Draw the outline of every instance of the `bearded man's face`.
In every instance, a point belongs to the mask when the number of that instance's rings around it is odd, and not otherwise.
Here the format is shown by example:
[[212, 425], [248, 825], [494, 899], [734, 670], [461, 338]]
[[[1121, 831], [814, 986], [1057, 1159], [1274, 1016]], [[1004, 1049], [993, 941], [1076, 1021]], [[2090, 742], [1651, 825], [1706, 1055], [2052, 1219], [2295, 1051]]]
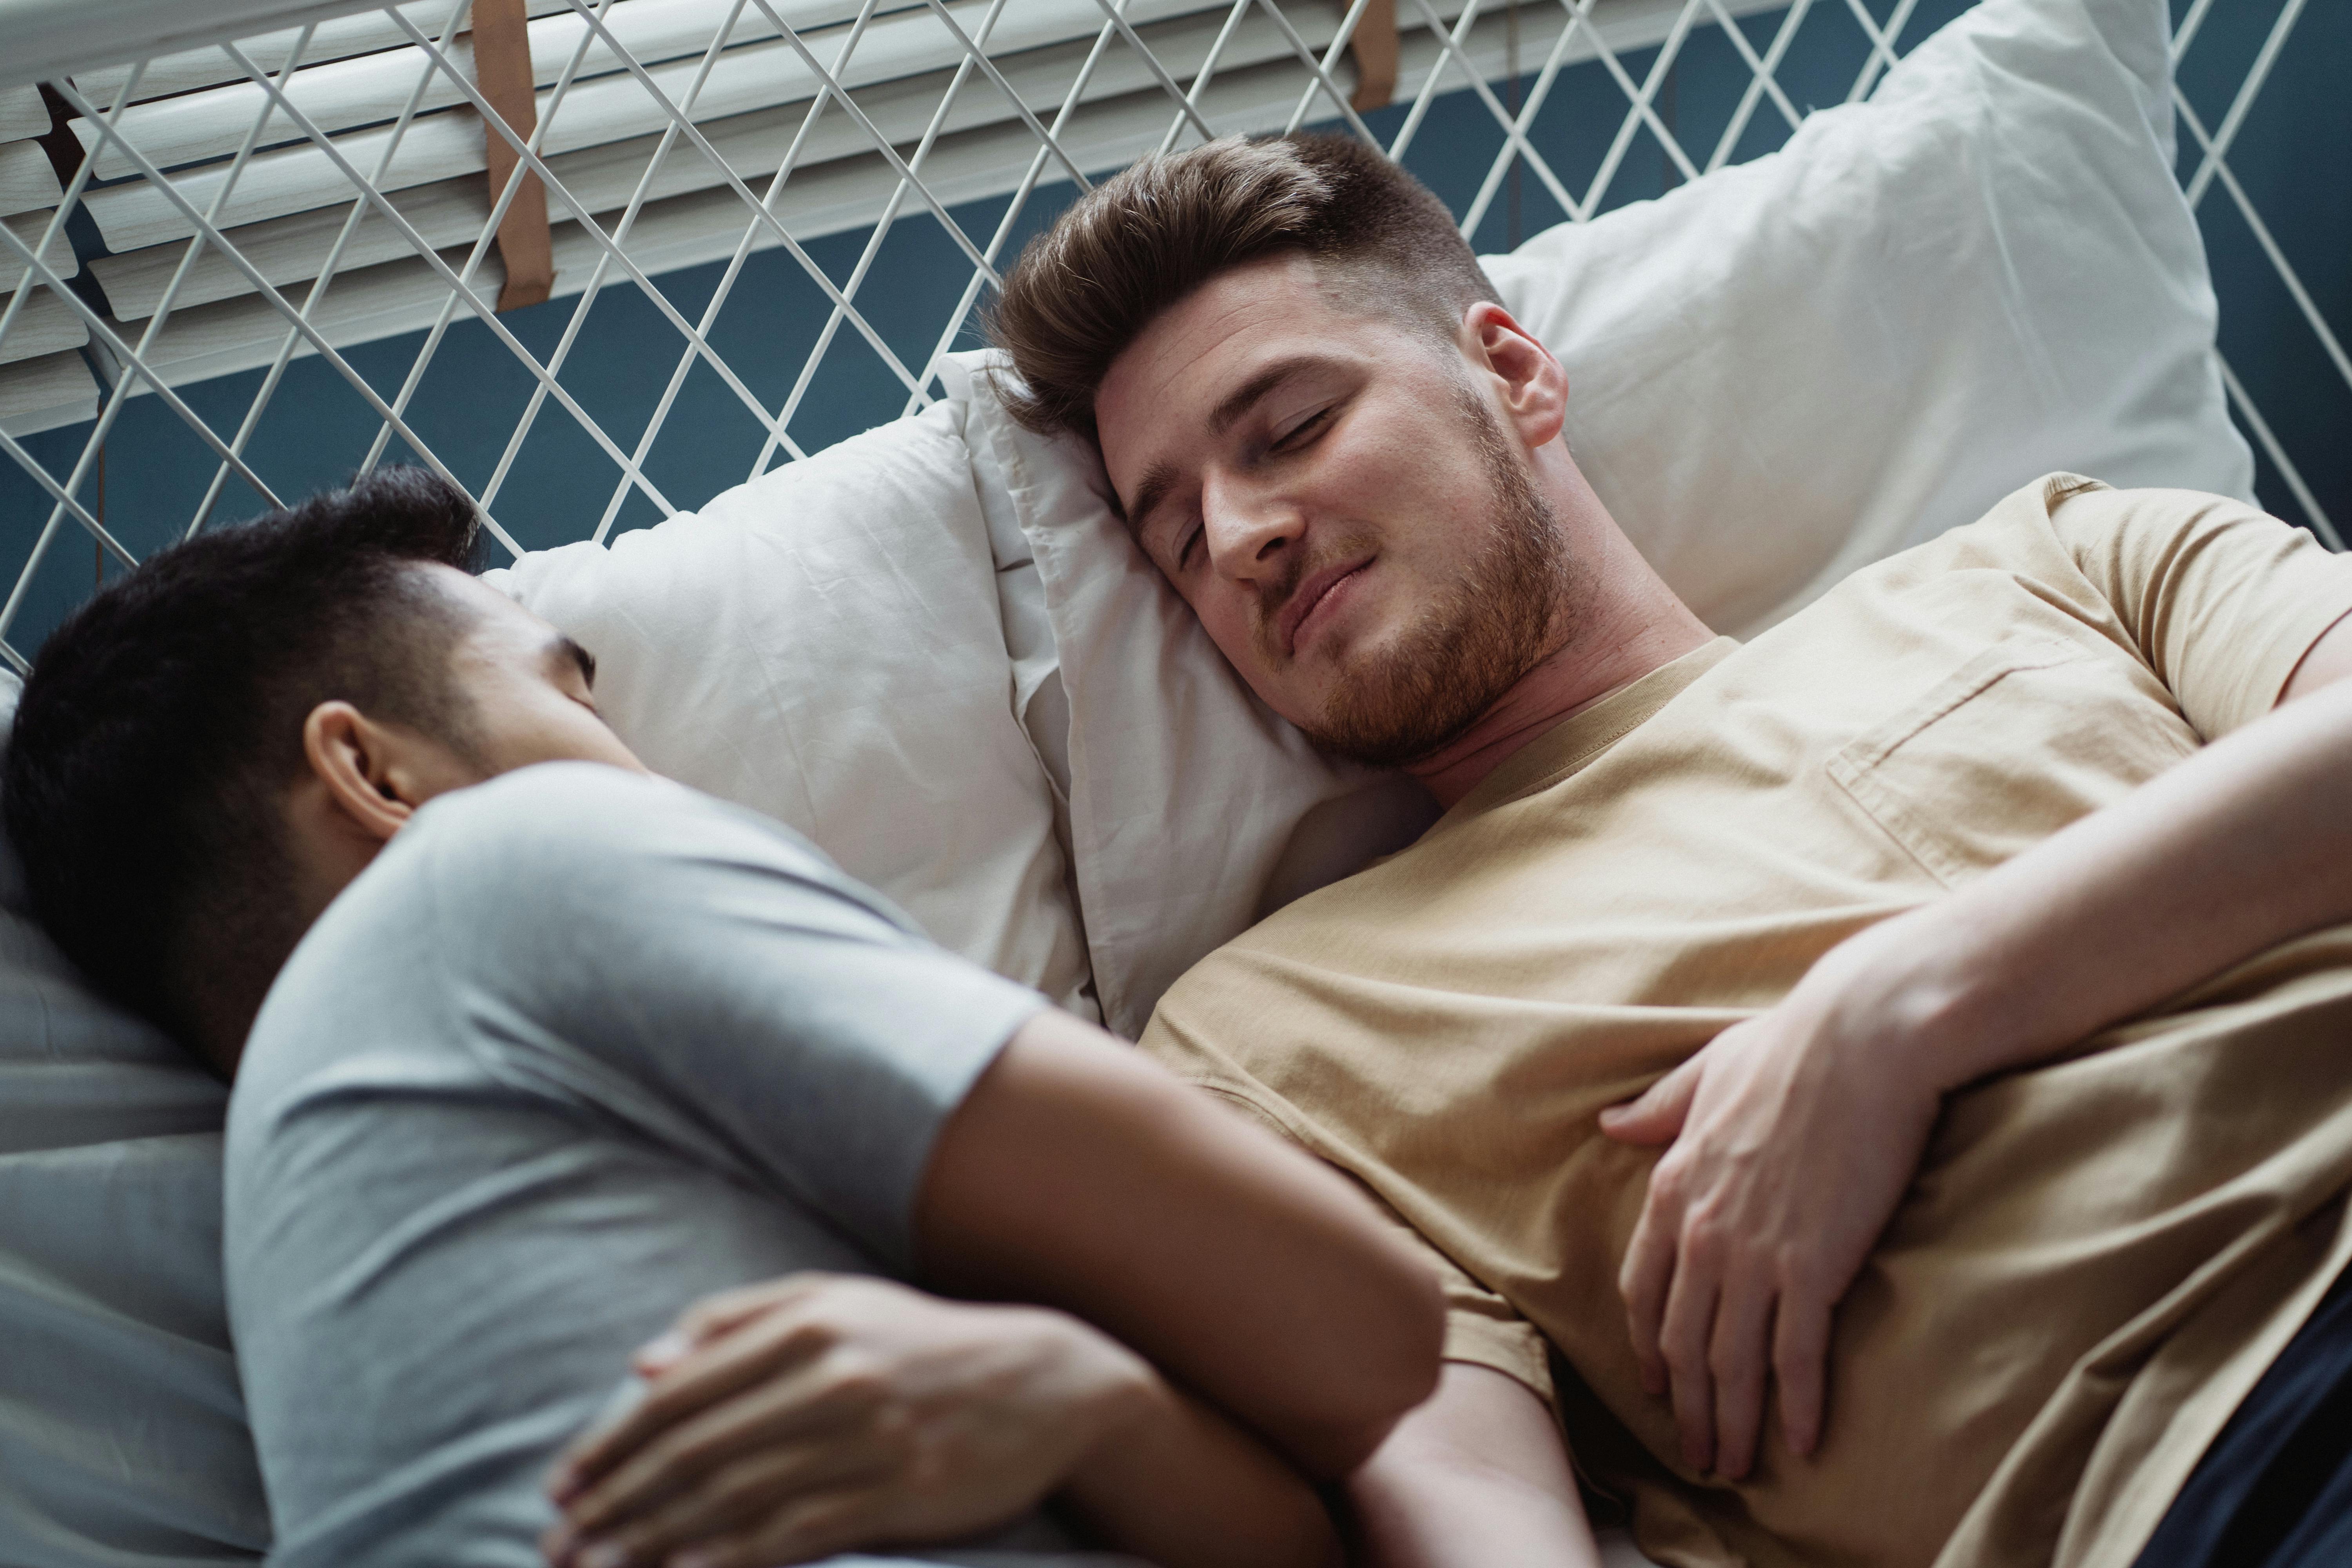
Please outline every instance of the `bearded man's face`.
[[1219, 648], [1261, 698], [1329, 751], [1379, 765], [1408, 763], [1452, 742], [1563, 640], [1577, 575], [1550, 509], [1531, 481], [1528, 456], [1477, 389], [1461, 351], [1382, 315], [1343, 310], [1313, 262], [1294, 255], [1255, 263], [1220, 276], [1155, 320], [1113, 363], [1096, 400], [1097, 429], [1108, 473], [1138, 542], [1192, 607]]

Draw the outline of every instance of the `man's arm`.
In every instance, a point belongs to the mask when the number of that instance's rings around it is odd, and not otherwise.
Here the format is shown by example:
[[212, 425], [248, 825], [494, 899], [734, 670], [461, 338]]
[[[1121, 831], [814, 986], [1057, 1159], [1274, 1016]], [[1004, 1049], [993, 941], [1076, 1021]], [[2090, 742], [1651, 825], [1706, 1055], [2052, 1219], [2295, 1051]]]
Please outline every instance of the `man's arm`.
[[1211, 1101], [1097, 1029], [1051, 1011], [1025, 1026], [948, 1122], [917, 1201], [918, 1242], [926, 1276], [956, 1293], [1058, 1306], [1104, 1329], [1258, 1432], [1315, 1478], [1336, 1480], [1370, 1455], [1401, 1415], [1428, 1395], [1435, 1377], [1443, 1317], [1434, 1280], [1362, 1196], [1331, 1169]]
[[1034, 1016], [982, 1077], [943, 1129], [916, 1201], [918, 1251], [930, 1279], [961, 1293], [1056, 1306], [1109, 1333], [1052, 1312], [944, 1303], [871, 1281], [788, 1281], [737, 1293], [689, 1313], [680, 1341], [640, 1364], [656, 1382], [637, 1411], [582, 1444], [553, 1483], [568, 1521], [549, 1548], [556, 1562], [588, 1563], [594, 1545], [618, 1544], [626, 1562], [658, 1560], [684, 1541], [711, 1545], [714, 1566], [896, 1541], [950, 1539], [1013, 1516], [1056, 1489], [1118, 1545], [1169, 1564], [1320, 1564], [1337, 1545], [1307, 1475], [1336, 1479], [1362, 1460], [1433, 1384], [1442, 1324], [1433, 1281], [1360, 1194], [1320, 1163], [1225, 1111], [1088, 1026], [1050, 1010]]
[[2281, 692], [2280, 707], [2301, 697], [2312, 695], [2352, 675], [2352, 619], [2340, 620], [2323, 635], [2301, 660]]
[[572, 1445], [550, 1484], [565, 1517], [542, 1543], [555, 1568], [691, 1560], [700, 1568], [768, 1568], [856, 1548], [966, 1538], [1024, 1514], [1055, 1491], [1107, 1539], [1170, 1568], [1332, 1568], [1339, 1542], [1318, 1496], [1255, 1439], [1166, 1383], [1145, 1361], [1093, 1328], [1050, 1309], [950, 1302], [873, 1277], [807, 1274], [730, 1291], [699, 1303], [635, 1363], [649, 1384], [638, 1404]]
[[1401, 1421], [1377, 1452], [1349, 1479], [1348, 1489], [1362, 1561], [1368, 1568], [1598, 1568], [1601, 1560], [1555, 1419], [1545, 1403], [1523, 1384], [1491, 1367], [1448, 1362], [1436, 1394]]
[[1687, 1462], [1738, 1478], [1753, 1463], [1769, 1370], [1779, 1384], [1786, 1442], [1801, 1455], [1818, 1441], [1831, 1312], [1894, 1212], [1916, 1169], [1944, 1093], [1993, 1072], [2042, 1060], [2280, 942], [2352, 917], [2352, 619], [2339, 620], [2302, 658], [2273, 711], [2223, 737], [2115, 805], [2082, 819], [1945, 899], [1864, 932], [1826, 954], [1778, 1007], [1727, 1031], [1633, 1103], [1603, 1116], [1604, 1131], [1633, 1142], [1666, 1142], [1621, 1276], [1635, 1346], [1652, 1393], [1672, 1394]]

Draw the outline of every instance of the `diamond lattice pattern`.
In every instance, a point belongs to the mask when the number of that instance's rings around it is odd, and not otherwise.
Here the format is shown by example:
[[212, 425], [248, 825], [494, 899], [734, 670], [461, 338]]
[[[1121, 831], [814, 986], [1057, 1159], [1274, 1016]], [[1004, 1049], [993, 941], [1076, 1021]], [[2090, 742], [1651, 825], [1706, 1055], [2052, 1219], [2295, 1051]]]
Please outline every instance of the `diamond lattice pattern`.
[[[0, 447], [31, 483], [0, 490], [15, 584], [0, 611], [0, 655], [14, 665], [59, 612], [143, 551], [390, 459], [429, 464], [475, 495], [492, 537], [515, 552], [655, 520], [939, 393], [938, 358], [973, 341], [973, 319], [1021, 242], [1104, 170], [1218, 134], [1326, 125], [1366, 139], [1430, 179], [1486, 249], [1560, 218], [1576, 221], [1777, 145], [1811, 108], [1860, 97], [1956, 0], [1393, 0], [1401, 58], [1392, 102], [1358, 109], [1357, 31], [1384, 23], [1372, 0], [528, 0], [535, 124], [509, 124], [476, 86], [467, 0], [423, 1], [77, 72], [49, 88], [0, 93]], [[2179, 100], [2189, 197], [2242, 224], [2334, 370], [2352, 389], [2352, 360], [2231, 163], [2231, 153], [2302, 21], [2307, 0], [2252, 0], [2277, 13], [2221, 102]], [[554, 299], [501, 316], [499, 228], [528, 171], [542, 181], [552, 226]], [[2234, 367], [2227, 368], [2232, 406], [2309, 523], [2334, 542], [2331, 521]], [[2178, 0], [2174, 53], [2184, 63], [2211, 33], [2217, 0]], [[520, 151], [514, 177], [491, 189], [484, 129]]]

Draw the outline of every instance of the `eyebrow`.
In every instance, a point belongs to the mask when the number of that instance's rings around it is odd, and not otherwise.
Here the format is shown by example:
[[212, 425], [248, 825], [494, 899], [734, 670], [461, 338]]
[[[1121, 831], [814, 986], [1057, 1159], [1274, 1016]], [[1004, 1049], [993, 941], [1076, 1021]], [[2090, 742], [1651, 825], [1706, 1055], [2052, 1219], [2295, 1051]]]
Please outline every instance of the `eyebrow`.
[[585, 683], [593, 691], [596, 671], [596, 661], [593, 656], [574, 639], [567, 635], [559, 635], [549, 645], [548, 656], [551, 661], [559, 664], [567, 659], [577, 667]]
[[1300, 354], [1277, 361], [1260, 372], [1217, 405], [1209, 416], [1208, 428], [1213, 435], [1222, 436], [1258, 401], [1300, 372], [1327, 363], [1318, 355]]
[[1135, 503], [1123, 510], [1122, 519], [1139, 538], [1151, 512], [1165, 500], [1176, 482], [1177, 474], [1174, 466], [1164, 460], [1150, 465], [1138, 487]]

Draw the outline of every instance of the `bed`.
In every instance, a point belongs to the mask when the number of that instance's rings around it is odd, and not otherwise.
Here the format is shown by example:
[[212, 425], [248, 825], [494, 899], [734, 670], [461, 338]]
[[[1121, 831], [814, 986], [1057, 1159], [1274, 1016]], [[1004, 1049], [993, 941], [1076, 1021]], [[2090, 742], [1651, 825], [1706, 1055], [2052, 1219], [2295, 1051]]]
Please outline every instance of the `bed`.
[[[0, 23], [0, 531], [23, 563], [0, 614], [0, 658], [21, 671], [62, 609], [150, 548], [382, 461], [422, 461], [468, 489], [505, 560], [491, 580], [596, 654], [604, 711], [655, 768], [791, 822], [953, 948], [1130, 1037], [1178, 973], [1263, 913], [1411, 838], [1429, 808], [1394, 779], [1329, 763], [1240, 688], [1119, 529], [1089, 451], [1015, 426], [972, 318], [1023, 237], [1089, 177], [1154, 149], [1316, 123], [1370, 137], [1453, 199], [1507, 302], [1570, 367], [1572, 444], [1604, 500], [1669, 580], [1718, 630], [1760, 632], [1853, 568], [1957, 525], [2046, 469], [2252, 496], [2260, 470], [2333, 545], [2328, 509], [2216, 341], [2219, 316], [2198, 218], [2210, 200], [2261, 221], [2228, 157], [2304, 8], [2280, 6], [2225, 113], [2200, 117], [2175, 70], [2214, 25], [2214, 1], [1617, 0], [520, 0], [403, 4], [18, 0]], [[0, 1560], [45, 1567], [257, 1560], [268, 1538], [219, 1301], [218, 1089], [150, 1030], [99, 1004], [21, 916], [11, 867], [0, 863]], [[2273, 243], [2301, 322], [2352, 381], [2326, 317]], [[1730, 72], [1712, 120], [1675, 101], [1709, 69]]]

